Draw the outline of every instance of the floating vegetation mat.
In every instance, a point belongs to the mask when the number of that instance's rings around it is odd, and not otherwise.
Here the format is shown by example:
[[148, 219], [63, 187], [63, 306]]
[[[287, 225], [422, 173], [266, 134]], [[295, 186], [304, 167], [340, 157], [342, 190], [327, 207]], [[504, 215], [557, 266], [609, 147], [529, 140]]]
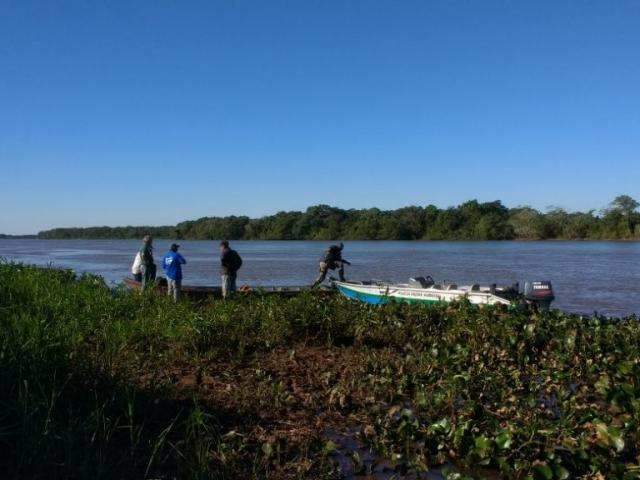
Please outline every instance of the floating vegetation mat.
[[618, 319], [583, 318], [554, 311], [548, 313], [514, 312], [500, 307], [478, 308], [466, 303], [435, 306], [388, 305], [378, 307], [306, 293], [294, 298], [238, 296], [233, 300], [174, 304], [162, 297], [109, 289], [98, 276], [77, 277], [71, 272], [4, 263], [0, 267], [0, 469], [7, 478], [220, 478], [330, 479], [349, 478], [510, 478], [556, 479], [577, 478], [639, 478], [640, 326], [636, 318]]

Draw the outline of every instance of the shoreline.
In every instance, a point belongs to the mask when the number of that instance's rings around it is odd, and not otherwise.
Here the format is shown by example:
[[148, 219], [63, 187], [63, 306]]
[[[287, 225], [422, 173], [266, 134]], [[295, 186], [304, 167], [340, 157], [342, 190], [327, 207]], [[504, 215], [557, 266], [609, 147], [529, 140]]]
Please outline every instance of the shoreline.
[[[9, 264], [21, 265], [38, 269], [46, 269], [65, 272], [72, 272], [76, 279], [80, 279], [83, 275], [88, 274], [92, 276], [97, 277], [103, 282], [106, 287], [113, 291], [123, 289], [133, 291], [126, 284], [125, 280], [130, 279], [130, 277], [126, 276], [117, 281], [108, 281], [103, 274], [86, 272], [80, 273], [72, 268], [57, 266], [51, 264], [46, 266], [42, 265], [8, 261]], [[605, 322], [613, 322], [629, 320], [635, 318], [640, 321], [640, 312], [634, 312], [618, 315], [601, 314], [595, 310], [590, 313], [584, 312], [575, 312], [566, 310], [556, 307], [551, 307], [550, 311], [563, 315], [570, 316], [574, 316], [584, 320], [593, 319]], [[316, 291], [326, 294], [334, 292], [332, 287], [323, 286]], [[209, 284], [203, 285], [196, 284], [195, 287], [217, 287], [220, 285], [213, 285]], [[283, 287], [280, 285], [263, 285], [259, 286], [268, 288], [275, 287]], [[0, 255], [0, 266], [5, 259]], [[199, 301], [191, 300], [196, 305]], [[402, 302], [397, 302], [398, 305], [402, 305]], [[161, 276], [156, 278], [165, 278]]]
[[[445, 242], [458, 243], [524, 243], [547, 242], [581, 242], [579, 243], [594, 242], [627, 243], [640, 243], [640, 238], [636, 239], [603, 239], [581, 238], [572, 239], [564, 238], [528, 239], [521, 238], [513, 239], [482, 240], [474, 239], [441, 239], [435, 240], [427, 239], [391, 240], [373, 239], [310, 239], [239, 239], [229, 238], [228, 241], [239, 242], [313, 242], [317, 243], [336, 242], [380, 242], [415, 243], [441, 243]], [[73, 241], [82, 241], [121, 240], [125, 241], [134, 240], [141, 240], [136, 237], [125, 238], [115, 237], [95, 237], [87, 238], [83, 237], [65, 238], [43, 238], [28, 236], [14, 236], [10, 237], [0, 237], [0, 240], [31, 240], [54, 241], [66, 240]], [[208, 241], [213, 242], [220, 241], [222, 238], [214, 239], [178, 238], [172, 237], [156, 236], [153, 240], [180, 241]]]

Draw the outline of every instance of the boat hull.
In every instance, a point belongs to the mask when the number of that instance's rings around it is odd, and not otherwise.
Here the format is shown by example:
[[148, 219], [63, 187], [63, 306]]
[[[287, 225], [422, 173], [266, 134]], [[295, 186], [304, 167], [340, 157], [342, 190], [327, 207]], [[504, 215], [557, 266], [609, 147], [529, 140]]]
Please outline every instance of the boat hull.
[[423, 299], [414, 298], [394, 297], [382, 292], [367, 291], [342, 285], [336, 285], [337, 290], [344, 296], [351, 299], [374, 305], [379, 305], [388, 303], [394, 301], [400, 301], [404, 303], [417, 303], [432, 304], [441, 302], [441, 300], [435, 299], [421, 298]]
[[413, 288], [405, 286], [366, 284], [335, 281], [334, 285], [341, 294], [348, 298], [370, 304], [377, 305], [395, 302], [425, 304], [447, 303], [466, 299], [474, 304], [483, 305], [493, 305], [497, 304], [510, 305], [510, 301], [496, 295], [485, 292], [474, 292], [455, 289], [451, 290], [445, 290], [426, 288]]

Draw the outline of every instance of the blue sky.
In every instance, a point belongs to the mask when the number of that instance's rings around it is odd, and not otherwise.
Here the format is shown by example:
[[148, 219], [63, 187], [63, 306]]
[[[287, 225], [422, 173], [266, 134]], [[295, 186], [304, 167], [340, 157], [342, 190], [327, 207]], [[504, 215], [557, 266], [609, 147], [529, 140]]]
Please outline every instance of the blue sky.
[[620, 192], [640, 198], [640, 1], [280, 1], [188, 1], [107, 2], [3, 0], [0, 4], [0, 182], [0, 233], [29, 233], [55, 226], [166, 224], [207, 215], [246, 214], [256, 216], [323, 203], [339, 206], [395, 208], [411, 204], [449, 206], [469, 199], [502, 200], [508, 205], [563, 206], [569, 209], [601, 208]]

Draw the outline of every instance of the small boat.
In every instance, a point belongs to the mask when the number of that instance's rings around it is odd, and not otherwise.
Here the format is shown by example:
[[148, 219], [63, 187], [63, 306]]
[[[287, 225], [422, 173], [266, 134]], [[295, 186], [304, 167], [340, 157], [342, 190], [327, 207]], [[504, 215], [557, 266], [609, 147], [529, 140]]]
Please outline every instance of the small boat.
[[[244, 285], [237, 288], [239, 293], [249, 294], [287, 296], [293, 296], [310, 289], [310, 286], [274, 286], [252, 287]], [[202, 300], [210, 298], [222, 298], [222, 290], [220, 286], [193, 286], [183, 285], [181, 288], [181, 295], [192, 300]], [[142, 283], [130, 278], [124, 278], [123, 283], [125, 287], [131, 290], [142, 290]], [[161, 293], [166, 293], [167, 285], [165, 278], [160, 277], [155, 280], [154, 291]], [[325, 292], [331, 291], [327, 288], [321, 288], [317, 290]]]
[[334, 280], [333, 284], [341, 294], [349, 298], [372, 304], [382, 304], [394, 301], [408, 303], [433, 303], [450, 302], [465, 299], [474, 304], [481, 305], [511, 305], [523, 302], [534, 304], [541, 309], [547, 309], [554, 298], [551, 282], [546, 281], [526, 282], [524, 290], [520, 291], [519, 284], [503, 287], [495, 285], [483, 286], [476, 284], [460, 286], [454, 283], [443, 284], [436, 284], [431, 277], [417, 277], [410, 279], [408, 283], [394, 283], [375, 281], [340, 281]]

